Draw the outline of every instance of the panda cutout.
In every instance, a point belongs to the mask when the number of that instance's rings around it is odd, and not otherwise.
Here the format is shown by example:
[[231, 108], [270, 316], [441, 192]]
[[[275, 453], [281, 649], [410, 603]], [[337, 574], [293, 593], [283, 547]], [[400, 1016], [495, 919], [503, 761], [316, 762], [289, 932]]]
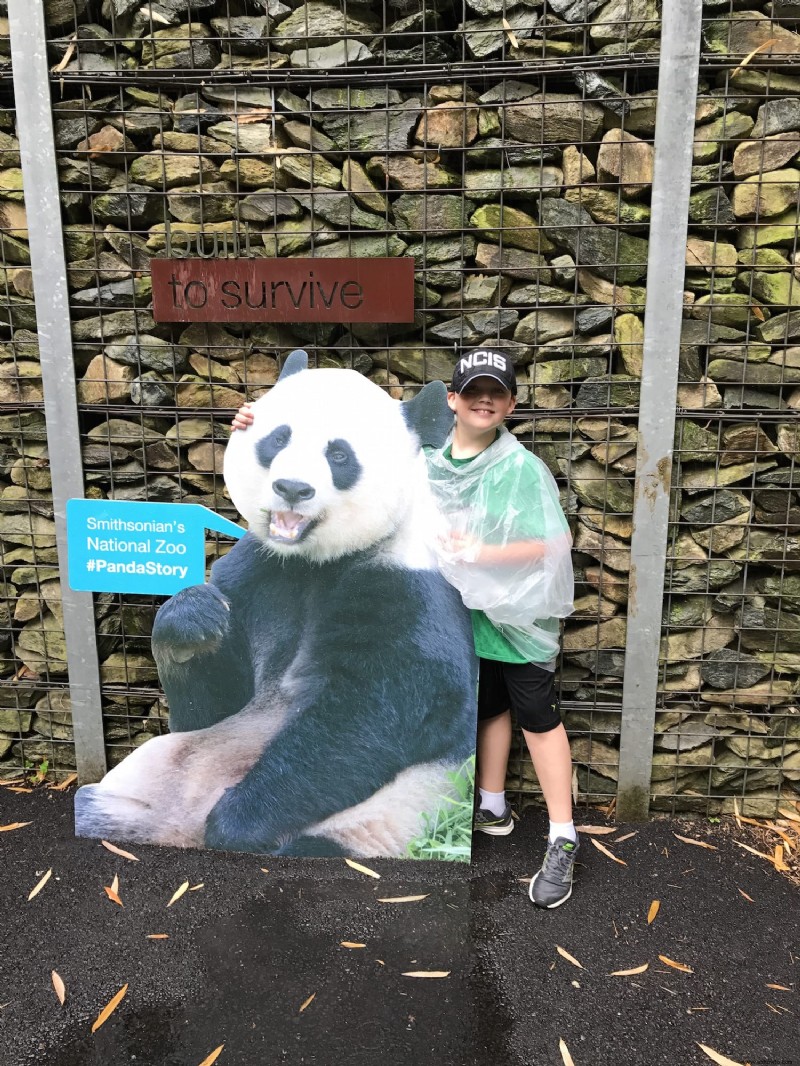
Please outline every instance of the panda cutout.
[[435, 517], [421, 444], [441, 446], [452, 423], [442, 382], [430, 383], [413, 400], [399, 404], [358, 372], [335, 369], [308, 370], [305, 351], [289, 355], [277, 385], [253, 405], [254, 425], [232, 435], [225, 454], [224, 475], [231, 496], [250, 530], [212, 569], [209, 584], [184, 589], [161, 606], [153, 630], [153, 650], [170, 709], [170, 733], [136, 749], [98, 784], [83, 786], [76, 794], [77, 835], [275, 854], [401, 856], [448, 797], [451, 777], [474, 752], [477, 671], [469, 616], [457, 593], [438, 573], [429, 545]]

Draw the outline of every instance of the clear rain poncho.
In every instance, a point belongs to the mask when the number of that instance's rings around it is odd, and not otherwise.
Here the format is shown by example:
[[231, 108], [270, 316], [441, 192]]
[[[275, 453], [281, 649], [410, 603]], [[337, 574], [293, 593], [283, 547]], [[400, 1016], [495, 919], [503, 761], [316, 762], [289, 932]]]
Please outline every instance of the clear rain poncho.
[[[571, 538], [561, 505], [555, 480], [541, 460], [531, 455], [509, 431], [501, 426], [494, 444], [468, 462], [455, 466], [445, 455], [452, 441], [450, 437], [444, 450], [427, 453], [429, 479], [440, 521], [433, 543], [443, 576], [458, 589], [467, 608], [481, 610], [505, 638], [526, 660], [546, 665], [557, 656], [559, 626], [556, 620], [573, 612], [574, 583], [570, 552]], [[482, 546], [505, 546], [533, 541], [542, 544], [541, 556], [520, 563], [478, 562]]]

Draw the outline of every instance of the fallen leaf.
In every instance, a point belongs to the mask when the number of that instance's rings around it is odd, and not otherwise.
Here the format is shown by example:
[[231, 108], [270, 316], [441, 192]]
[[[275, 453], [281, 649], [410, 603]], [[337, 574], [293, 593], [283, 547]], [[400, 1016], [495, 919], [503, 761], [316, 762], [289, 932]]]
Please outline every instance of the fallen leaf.
[[450, 975], [451, 971], [412, 971], [408, 972], [403, 972], [401, 976], [406, 976], [416, 978], [445, 978]]
[[699, 1011], [707, 1011], [712, 1009], [706, 1006], [699, 1006], [687, 1008], [687, 1013], [691, 1013]]
[[63, 792], [72, 784], [77, 781], [77, 773], [71, 773], [59, 784], [49, 786], [49, 790]]
[[750, 52], [745, 57], [729, 77], [735, 78], [749, 63], [757, 54], [779, 42], [777, 38], [770, 38], [759, 45]]
[[348, 866], [357, 871], [373, 878], [379, 879], [381, 875], [367, 867], [360, 864], [346, 857], [345, 861]]
[[780, 836], [788, 853], [791, 854], [796, 844], [786, 832], [772, 822], [766, 822], [766, 828]]
[[775, 845], [773, 862], [777, 871], [780, 872], [788, 872], [790, 868], [784, 861], [783, 856], [784, 852], [784, 848], [782, 844]]
[[742, 1066], [742, 1064], [736, 1062], [717, 1052], [704, 1044], [698, 1043], [697, 1046], [711, 1059], [719, 1066]]
[[737, 798], [735, 795], [733, 799], [734, 817], [736, 821], [738, 827], [741, 828], [742, 822], [740, 815]]
[[66, 987], [60, 975], [54, 970], [51, 973], [52, 983], [59, 1002], [63, 1007], [66, 997]]
[[792, 821], [800, 823], [800, 815], [783, 808], [779, 808], [779, 812], [783, 817], [788, 819]]
[[624, 835], [615, 839], [613, 842], [615, 844], [625, 841], [633, 837], [638, 834], [638, 831], [634, 831]]
[[103, 886], [105, 892], [108, 898], [117, 904], [121, 907], [124, 906], [118, 894], [119, 886], [119, 879], [116, 873], [111, 886]]
[[248, 113], [237, 115], [235, 121], [239, 124], [248, 124], [261, 122], [266, 118], [270, 118], [273, 113], [272, 108], [261, 108]]
[[742, 889], [738, 888], [737, 889], [742, 896], [748, 901], [752, 903], [756, 902], [745, 892]]
[[694, 971], [690, 968], [663, 955], [659, 955], [658, 958], [666, 965], [681, 972], [692, 974]]
[[754, 304], [750, 304], [750, 309], [753, 316], [760, 322], [764, 322], [766, 317], [761, 307]]
[[200, 890], [204, 888], [204, 883], [199, 883], [191, 887], [187, 890], [193, 892]]
[[766, 1007], [772, 1012], [778, 1014], [783, 1013], [777, 1007], [773, 1005], [768, 1002], [765, 1002]]
[[30, 794], [33, 790], [30, 788], [14, 786], [8, 786], [7, 789], [8, 791], [19, 794]]
[[771, 989], [776, 990], [790, 992], [793, 990], [789, 987], [778, 984], [769, 983], [765, 986]]
[[591, 843], [604, 854], [615, 862], [622, 865], [627, 866], [627, 863], [623, 860], [616, 856], [607, 848], [598, 841], [591, 839]]
[[218, 1058], [224, 1048], [224, 1044], [219, 1046], [198, 1065], [201, 1066], [211, 1066]]
[[587, 825], [575, 826], [576, 832], [588, 835], [604, 835], [616, 832], [618, 827], [597, 826]]
[[508, 37], [510, 43], [513, 48], [518, 49], [519, 47], [519, 42], [510, 24], [504, 16], [502, 19], [502, 23]]
[[12, 831], [26, 826], [32, 824], [31, 822], [15, 822], [0, 827], [0, 832]]
[[316, 992], [310, 995], [303, 1003], [300, 1007], [298, 1013], [302, 1013], [310, 1004], [314, 999], [316, 995]]
[[268, 872], [270, 871], [266, 868], [260, 868], [260, 871], [266, 874], [270, 873]]
[[774, 866], [776, 866], [776, 860], [771, 856], [757, 850], [739, 841], [734, 840], [733, 843], [752, 854], [765, 860]]
[[573, 1059], [564, 1040], [560, 1038], [559, 1041], [559, 1048], [562, 1058], [564, 1066], [576, 1066]]
[[188, 891], [189, 887], [189, 882], [185, 880], [175, 892], [166, 906], [170, 907]]
[[140, 860], [135, 855], [120, 848], [112, 844], [105, 840], [101, 840], [101, 844], [107, 849], [114, 854], [129, 860], [138, 862]]
[[653, 900], [650, 905], [647, 917], [647, 923], [648, 925], [652, 924], [658, 913], [660, 908], [660, 900]]
[[52, 876], [52, 869], [48, 869], [48, 870], [36, 885], [31, 891], [28, 897], [28, 901], [30, 901], [41, 891]]
[[163, 933], [156, 934], [148, 934], [145, 938], [158, 940], [163, 939], [168, 939], [170, 935]]
[[346, 942], [341, 942], [340, 946], [347, 948], [354, 949], [365, 948], [367, 944], [355, 942]]
[[649, 962], [642, 965], [631, 969], [630, 969], [611, 972], [608, 976], [630, 976], [639, 974], [645, 972], [649, 967]]
[[556, 949], [560, 956], [578, 968], [584, 969], [583, 965], [567, 951], [558, 945], [556, 945]]
[[430, 894], [423, 894], [421, 895], [414, 895], [398, 897], [390, 897], [378, 898], [376, 902], [387, 903], [404, 903], [421, 901], [426, 898]]
[[59, 73], [64, 70], [69, 63], [75, 51], [77, 38], [77, 33], [71, 36], [67, 49], [63, 57], [59, 63], [51, 68], [51, 73]]
[[718, 848], [704, 841], [702, 841], [692, 838], [682, 836], [676, 833], [672, 833], [676, 838], [684, 843], [696, 846], [710, 850], [718, 850]]
[[22, 779], [21, 773], [20, 775], [12, 778], [0, 780], [0, 786], [18, 785]]
[[128, 987], [128, 983], [125, 983], [122, 987], [107, 1004], [100, 1013], [92, 1026], [91, 1031], [93, 1033], [103, 1025], [114, 1011], [119, 1005], [126, 994]]

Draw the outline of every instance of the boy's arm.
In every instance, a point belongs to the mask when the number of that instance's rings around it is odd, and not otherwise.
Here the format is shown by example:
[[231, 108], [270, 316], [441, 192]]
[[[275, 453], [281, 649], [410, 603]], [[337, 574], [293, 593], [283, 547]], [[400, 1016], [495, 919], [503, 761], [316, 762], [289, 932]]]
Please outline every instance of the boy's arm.
[[486, 544], [466, 534], [451, 532], [443, 538], [442, 547], [453, 555], [463, 553], [464, 560], [483, 566], [519, 566], [534, 563], [543, 559], [547, 556], [570, 551], [572, 543], [570, 533], [544, 540], [523, 540], [501, 545]]

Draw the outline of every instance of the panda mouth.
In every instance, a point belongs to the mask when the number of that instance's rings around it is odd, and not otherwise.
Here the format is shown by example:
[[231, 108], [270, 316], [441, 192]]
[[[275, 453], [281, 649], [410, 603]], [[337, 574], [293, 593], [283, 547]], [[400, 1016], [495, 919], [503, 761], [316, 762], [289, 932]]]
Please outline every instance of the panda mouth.
[[298, 543], [315, 523], [314, 518], [292, 511], [280, 511], [272, 510], [270, 514], [268, 530], [270, 540], [282, 543]]

